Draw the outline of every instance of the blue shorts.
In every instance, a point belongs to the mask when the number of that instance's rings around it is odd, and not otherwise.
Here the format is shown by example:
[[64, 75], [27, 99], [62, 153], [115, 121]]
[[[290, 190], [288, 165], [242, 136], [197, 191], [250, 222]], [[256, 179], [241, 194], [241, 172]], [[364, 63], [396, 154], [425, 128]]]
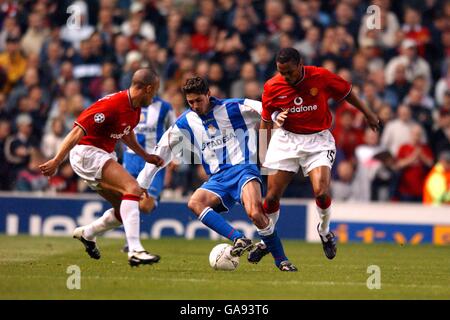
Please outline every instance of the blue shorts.
[[237, 165], [219, 172], [211, 176], [209, 180], [202, 185], [200, 189], [208, 190], [216, 195], [221, 199], [222, 205], [218, 208], [212, 208], [219, 212], [227, 212], [233, 207], [235, 203], [242, 203], [241, 199], [242, 189], [248, 181], [254, 180], [256, 179], [261, 185], [262, 183], [259, 169], [257, 165], [252, 165]]
[[[135, 154], [124, 152], [123, 159], [123, 165], [128, 172], [134, 177], [136, 178], [144, 167], [146, 162], [139, 156]], [[148, 189], [148, 194], [153, 198], [158, 201], [164, 186], [165, 169], [160, 169], [162, 170], [158, 171]]]

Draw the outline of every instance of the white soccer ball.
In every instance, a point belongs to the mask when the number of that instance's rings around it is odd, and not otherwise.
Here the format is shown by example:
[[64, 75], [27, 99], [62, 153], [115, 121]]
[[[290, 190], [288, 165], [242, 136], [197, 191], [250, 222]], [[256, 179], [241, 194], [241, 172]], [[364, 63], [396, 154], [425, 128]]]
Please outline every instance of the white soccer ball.
[[230, 271], [234, 270], [238, 267], [239, 263], [239, 257], [231, 256], [231, 252], [232, 246], [226, 243], [222, 243], [215, 246], [211, 251], [209, 257], [210, 266], [216, 270], [225, 270]]

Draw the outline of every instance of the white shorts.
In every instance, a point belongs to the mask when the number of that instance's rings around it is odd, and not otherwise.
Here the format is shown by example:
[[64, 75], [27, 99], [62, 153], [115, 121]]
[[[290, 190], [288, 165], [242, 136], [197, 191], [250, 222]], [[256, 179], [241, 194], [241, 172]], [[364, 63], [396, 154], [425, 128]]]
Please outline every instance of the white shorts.
[[305, 177], [306, 177], [312, 169], [322, 166], [332, 167], [335, 158], [336, 150], [334, 138], [329, 130], [325, 130], [312, 134], [298, 134], [290, 132], [281, 128], [274, 131], [276, 132], [272, 135], [263, 167], [273, 170], [280, 170], [292, 172], [298, 172], [300, 166]]
[[76, 145], [70, 152], [70, 162], [73, 169], [76, 174], [85, 180], [89, 187], [95, 190], [98, 189], [98, 185], [102, 177], [102, 171], [103, 167], [107, 161], [111, 159], [117, 161], [117, 156], [116, 158], [115, 152], [111, 153], [108, 153], [102, 149], [98, 148], [94, 146], [86, 145]]

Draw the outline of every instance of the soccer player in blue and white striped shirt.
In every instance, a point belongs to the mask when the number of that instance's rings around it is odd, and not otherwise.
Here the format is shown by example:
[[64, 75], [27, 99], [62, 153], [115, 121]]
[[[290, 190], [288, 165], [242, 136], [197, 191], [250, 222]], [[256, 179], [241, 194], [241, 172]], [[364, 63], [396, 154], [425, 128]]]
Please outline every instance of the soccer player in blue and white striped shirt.
[[[236, 202], [243, 204], [248, 215], [257, 228], [258, 233], [272, 255], [278, 268], [283, 271], [297, 271], [296, 267], [288, 260], [276, 231], [274, 219], [263, 213], [260, 170], [257, 164], [257, 129], [260, 121], [261, 103], [255, 100], [243, 99], [228, 99], [220, 100], [211, 96], [207, 82], [198, 76], [187, 80], [182, 90], [191, 109], [182, 114], [170, 129], [166, 131], [153, 152], [164, 159], [166, 165], [176, 156], [189, 161], [192, 151], [194, 155], [194, 159], [202, 163], [206, 172], [211, 178], [196, 190], [189, 201], [188, 206], [198, 217], [201, 222], [218, 233], [234, 242], [231, 253], [238, 256], [253, 248], [252, 242], [239, 231], [233, 228], [219, 213], [228, 211]], [[139, 175], [137, 179], [142, 188], [147, 188], [160, 168], [146, 164], [144, 169]]]

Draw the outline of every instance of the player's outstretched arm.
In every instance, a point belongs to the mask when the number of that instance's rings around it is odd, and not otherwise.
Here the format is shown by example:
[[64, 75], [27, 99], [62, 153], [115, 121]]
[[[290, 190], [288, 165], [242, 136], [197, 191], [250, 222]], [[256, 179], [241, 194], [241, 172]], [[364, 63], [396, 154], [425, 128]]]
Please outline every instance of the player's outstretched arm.
[[62, 144], [54, 158], [53, 158], [41, 165], [39, 167], [42, 173], [46, 176], [51, 176], [55, 174], [58, 167], [61, 163], [66, 157], [69, 152], [81, 139], [85, 134], [84, 130], [79, 126], [77, 124], [65, 138], [62, 143]]
[[378, 131], [380, 128], [381, 123], [377, 115], [360, 100], [352, 90], [347, 97], [344, 99], [348, 102], [354, 106], [362, 112], [365, 116], [367, 120], [369, 125], [374, 131]]
[[132, 131], [127, 135], [123, 136], [122, 141], [132, 150], [138, 155], [144, 159], [147, 163], [150, 163], [155, 165], [159, 167], [163, 165], [164, 163], [163, 158], [162, 160], [159, 156], [152, 154], [148, 154], [141, 146], [137, 141], [134, 131]]
[[163, 161], [163, 165], [159, 167], [151, 163], [147, 163], [138, 175], [137, 180], [141, 188], [147, 190], [152, 182], [155, 176], [158, 171], [166, 166], [171, 162], [175, 155], [174, 154], [173, 148], [176, 148], [178, 144], [182, 140], [175, 138], [174, 140], [171, 136], [176, 135], [177, 131], [172, 127], [165, 132], [154, 149], [153, 151], [155, 156], [158, 156]]

